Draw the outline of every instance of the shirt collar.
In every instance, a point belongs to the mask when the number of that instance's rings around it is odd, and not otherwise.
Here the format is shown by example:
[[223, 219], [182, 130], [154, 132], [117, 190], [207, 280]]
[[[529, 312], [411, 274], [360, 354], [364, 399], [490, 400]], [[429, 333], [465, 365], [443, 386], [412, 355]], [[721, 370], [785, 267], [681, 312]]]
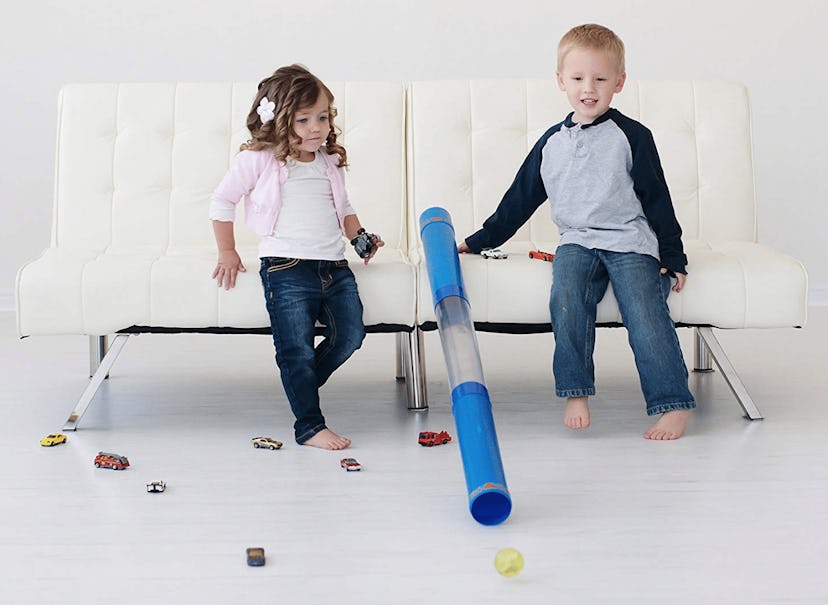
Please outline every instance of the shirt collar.
[[573, 121], [574, 112], [570, 112], [566, 117], [564, 121], [564, 126], [568, 128], [579, 126], [584, 129], [594, 126], [609, 120], [612, 114], [615, 110], [613, 108], [609, 108], [606, 112], [597, 118], [590, 124], [580, 124]]

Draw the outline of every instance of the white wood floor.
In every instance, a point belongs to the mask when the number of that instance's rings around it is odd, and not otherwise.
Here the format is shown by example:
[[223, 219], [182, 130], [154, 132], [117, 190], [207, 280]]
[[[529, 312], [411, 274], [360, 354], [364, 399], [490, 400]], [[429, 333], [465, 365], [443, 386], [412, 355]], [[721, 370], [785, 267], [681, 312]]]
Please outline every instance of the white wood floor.
[[[826, 348], [828, 308], [814, 308], [805, 330], [716, 332], [766, 420], [748, 422], [719, 374], [691, 376], [691, 387], [701, 404], [686, 437], [676, 442], [649, 442], [639, 436], [649, 425], [623, 330], [600, 330], [597, 343], [598, 395], [592, 400], [593, 429], [575, 434], [561, 425], [562, 403], [554, 398], [550, 373], [552, 336], [478, 335], [514, 509], [509, 520], [496, 528], [477, 525], [469, 515], [458, 444], [425, 449], [415, 442], [419, 430], [454, 429], [438, 335], [427, 334], [430, 411], [413, 414], [405, 409], [404, 386], [394, 380], [394, 337], [375, 334], [324, 389], [324, 407], [330, 426], [355, 441], [348, 453], [364, 464], [362, 473], [345, 473], [338, 464], [342, 454], [297, 446], [292, 439], [292, 419], [276, 375], [269, 336], [149, 335], [131, 338], [82, 423], [66, 445], [43, 449], [39, 438], [60, 428], [86, 383], [88, 341], [81, 337], [15, 338], [13, 313], [0, 313], [2, 435], [0, 469], [0, 604], [195, 603], [453, 603], [828, 603], [828, 424]], [[492, 567], [496, 551], [508, 545], [521, 550], [527, 563], [519, 577], [503, 578]], [[94, 469], [91, 461], [99, 449], [127, 455], [133, 466], [124, 472]], [[253, 450], [249, 439], [262, 433], [286, 442], [280, 452]], [[268, 564], [262, 568], [246, 567], [245, 547], [264, 546]], [[146, 494], [145, 482], [165, 479], [169, 487], [165, 494]], [[692, 358], [690, 330], [679, 331], [687, 360]]]

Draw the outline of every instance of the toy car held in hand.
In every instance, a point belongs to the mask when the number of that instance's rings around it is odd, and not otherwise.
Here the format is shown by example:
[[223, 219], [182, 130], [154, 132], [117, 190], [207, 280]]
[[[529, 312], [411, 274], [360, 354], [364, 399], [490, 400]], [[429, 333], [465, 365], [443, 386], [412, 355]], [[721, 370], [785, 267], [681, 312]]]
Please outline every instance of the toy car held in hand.
[[272, 450], [279, 449], [283, 446], [282, 442], [276, 440], [269, 437], [259, 436], [261, 437], [255, 437], [251, 439], [254, 448], [266, 448]]
[[444, 430], [439, 432], [425, 431], [419, 433], [418, 443], [423, 446], [430, 447], [437, 445], [441, 445], [450, 442], [452, 438], [447, 431]]
[[360, 228], [357, 233], [357, 236], [351, 239], [351, 244], [360, 258], [367, 258], [375, 248], [378, 240], [378, 236], [372, 233], [367, 233], [364, 228]]
[[481, 250], [480, 254], [485, 258], [490, 259], [504, 259], [508, 258], [508, 254], [504, 252], [498, 248], [488, 248]]
[[342, 458], [340, 462], [342, 468], [343, 468], [347, 471], [361, 471], [361, 466], [355, 458], [349, 458]]
[[539, 250], [529, 250], [529, 258], [547, 261], [550, 262], [554, 261], [555, 254], [546, 252]]

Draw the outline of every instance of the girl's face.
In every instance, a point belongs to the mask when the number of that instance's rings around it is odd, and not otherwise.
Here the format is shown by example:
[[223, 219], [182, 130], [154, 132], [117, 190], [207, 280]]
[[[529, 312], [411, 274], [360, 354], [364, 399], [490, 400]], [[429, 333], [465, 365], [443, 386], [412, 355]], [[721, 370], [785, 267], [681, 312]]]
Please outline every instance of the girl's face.
[[614, 94], [622, 90], [626, 77], [626, 73], [619, 73], [607, 52], [589, 49], [573, 48], [564, 58], [561, 69], [557, 74], [559, 88], [566, 93], [568, 100], [574, 111], [573, 121], [583, 124], [589, 124], [608, 110]]
[[313, 106], [299, 109], [293, 117], [292, 126], [294, 131], [298, 137], [298, 141], [293, 141], [293, 147], [299, 152], [298, 161], [309, 162], [314, 159], [316, 151], [326, 142], [330, 129], [329, 103], [327, 97], [322, 93]]

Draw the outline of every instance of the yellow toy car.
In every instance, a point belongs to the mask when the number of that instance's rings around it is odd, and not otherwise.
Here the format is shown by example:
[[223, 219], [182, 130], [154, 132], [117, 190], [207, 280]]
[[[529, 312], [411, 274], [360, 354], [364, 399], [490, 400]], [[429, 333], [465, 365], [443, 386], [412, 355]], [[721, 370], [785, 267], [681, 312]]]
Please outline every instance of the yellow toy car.
[[58, 434], [50, 434], [40, 440], [40, 445], [48, 447], [54, 446], [66, 442], [67, 438], [65, 434], [56, 433]]

